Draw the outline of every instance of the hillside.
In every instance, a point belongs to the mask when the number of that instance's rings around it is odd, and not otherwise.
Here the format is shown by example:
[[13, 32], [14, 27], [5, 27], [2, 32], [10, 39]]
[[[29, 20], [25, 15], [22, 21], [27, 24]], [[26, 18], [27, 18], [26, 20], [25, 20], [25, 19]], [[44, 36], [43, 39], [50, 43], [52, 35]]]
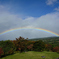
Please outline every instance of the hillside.
[[59, 37], [48, 37], [44, 38], [40, 38], [28, 39], [31, 41], [35, 41], [42, 40], [46, 43], [49, 43], [53, 45], [54, 46], [59, 46]]

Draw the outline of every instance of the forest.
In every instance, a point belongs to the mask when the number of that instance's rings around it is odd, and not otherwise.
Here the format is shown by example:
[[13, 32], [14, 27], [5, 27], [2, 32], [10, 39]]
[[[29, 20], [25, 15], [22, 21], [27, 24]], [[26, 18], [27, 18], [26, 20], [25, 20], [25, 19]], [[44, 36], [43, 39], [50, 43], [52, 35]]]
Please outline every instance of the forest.
[[[50, 51], [59, 53], [59, 37], [52, 37], [46, 38], [42, 38], [38, 39], [40, 38], [36, 39], [30, 39], [26, 38], [26, 39], [20, 36], [21, 37], [14, 39], [16, 40], [8, 40], [2, 41], [4, 40], [0, 41], [0, 58], [5, 57], [5, 56], [15, 54], [15, 52], [19, 51], [21, 54], [22, 52], [35, 51], [39, 52], [46, 51]], [[58, 43], [57, 44], [57, 42], [58, 42]]]

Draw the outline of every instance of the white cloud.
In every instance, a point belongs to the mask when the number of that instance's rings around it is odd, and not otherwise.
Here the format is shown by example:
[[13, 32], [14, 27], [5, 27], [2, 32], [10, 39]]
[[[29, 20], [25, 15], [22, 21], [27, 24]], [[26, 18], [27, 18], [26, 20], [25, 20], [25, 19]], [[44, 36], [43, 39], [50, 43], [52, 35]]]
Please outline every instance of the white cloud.
[[[0, 15], [0, 33], [7, 30], [15, 28], [24, 27], [34, 27], [46, 29], [54, 32], [59, 34], [59, 12], [50, 13], [37, 18], [33, 17], [28, 17], [24, 19], [23, 19], [19, 17], [18, 16], [20, 15], [11, 14], [11, 13], [7, 11], [6, 12], [4, 8], [3, 11], [0, 11], [1, 12]], [[35, 30], [31, 29], [33, 30], [28, 29], [24, 30], [25, 29], [21, 30], [10, 32], [0, 36], [0, 39], [15, 39], [16, 37], [23, 36], [24, 38], [28, 38], [26, 37], [31, 38], [36, 38], [43, 37], [54, 36], [56, 36], [50, 33], [45, 32], [43, 31]]]
[[56, 0], [47, 0], [46, 3], [48, 5], [52, 5], [56, 2], [58, 1]]
[[59, 11], [59, 7], [57, 8], [56, 8], [53, 10]]

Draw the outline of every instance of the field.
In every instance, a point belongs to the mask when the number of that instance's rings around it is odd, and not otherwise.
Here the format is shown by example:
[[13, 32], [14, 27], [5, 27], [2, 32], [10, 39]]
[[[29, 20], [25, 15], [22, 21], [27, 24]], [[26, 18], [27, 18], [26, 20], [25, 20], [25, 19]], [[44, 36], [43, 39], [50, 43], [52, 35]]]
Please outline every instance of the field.
[[[38, 52], [31, 51], [27, 52], [19, 53], [19, 52], [12, 55], [11, 55], [1, 58], [0, 59], [56, 59], [58, 56], [59, 58], [59, 54], [55, 52], [48, 52], [46, 51], [42, 52]], [[42, 56], [45, 56], [45, 58], [42, 58]]]

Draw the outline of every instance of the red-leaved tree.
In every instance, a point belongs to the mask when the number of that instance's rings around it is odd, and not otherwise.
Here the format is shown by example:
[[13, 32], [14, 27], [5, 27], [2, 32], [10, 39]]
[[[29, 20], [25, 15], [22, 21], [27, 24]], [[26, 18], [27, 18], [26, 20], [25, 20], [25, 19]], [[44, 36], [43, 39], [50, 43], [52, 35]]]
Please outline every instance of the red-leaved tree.
[[0, 50], [0, 58], [3, 53], [3, 51], [1, 47]]
[[28, 51], [29, 50], [33, 50], [33, 44], [29, 44], [31, 45], [27, 46]]
[[55, 52], [58, 52], [59, 51], [59, 47], [57, 46], [53, 48], [54, 53]]

